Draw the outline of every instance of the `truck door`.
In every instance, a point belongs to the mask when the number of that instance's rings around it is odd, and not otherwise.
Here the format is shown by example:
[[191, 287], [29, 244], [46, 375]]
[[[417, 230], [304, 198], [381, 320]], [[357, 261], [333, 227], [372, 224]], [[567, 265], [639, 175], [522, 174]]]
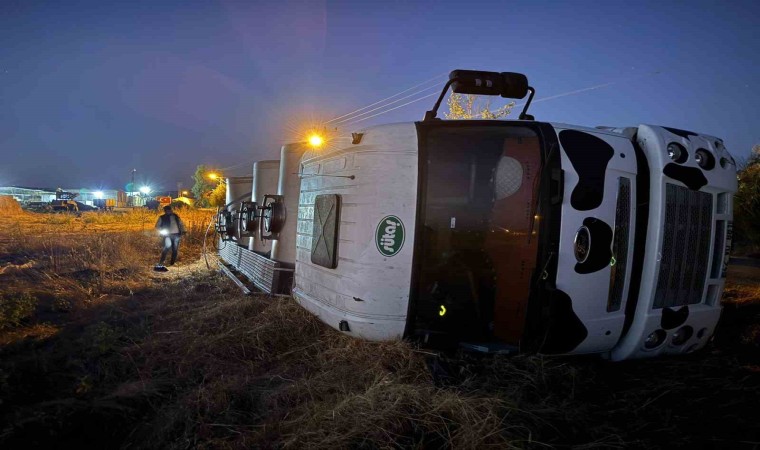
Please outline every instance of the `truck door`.
[[487, 341], [497, 340], [506, 343], [517, 344], [524, 330], [531, 277], [535, 268], [538, 248], [536, 198], [542, 151], [541, 142], [535, 131], [524, 125], [493, 122], [489, 124], [454, 122], [435, 126], [420, 127], [420, 227], [416, 269], [418, 275], [413, 315], [417, 332], [454, 340]]

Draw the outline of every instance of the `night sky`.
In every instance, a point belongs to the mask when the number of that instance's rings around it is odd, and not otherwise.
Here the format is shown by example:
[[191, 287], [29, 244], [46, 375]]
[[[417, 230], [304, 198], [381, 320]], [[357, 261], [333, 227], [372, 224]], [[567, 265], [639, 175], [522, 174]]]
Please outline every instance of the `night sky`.
[[[531, 109], [537, 120], [577, 124], [623, 126], [649, 122], [721, 136], [735, 156], [744, 157], [760, 139], [760, 37], [757, 33], [760, 2], [501, 2], [469, 1], [448, 2], [378, 1], [331, 2], [177, 1], [0, 1], [0, 185], [124, 188], [134, 167], [139, 180], [160, 189], [174, 189], [179, 180], [189, 188], [195, 165], [204, 163], [227, 168], [228, 175], [248, 174], [252, 160], [277, 157], [281, 143], [295, 138], [303, 124], [316, 120], [329, 120], [438, 76], [441, 83], [421, 95], [439, 90], [448, 71], [456, 68], [525, 72], [541, 99], [600, 85], [604, 87], [537, 102]], [[420, 119], [436, 98], [429, 98], [343, 128], [347, 132], [372, 124]]]

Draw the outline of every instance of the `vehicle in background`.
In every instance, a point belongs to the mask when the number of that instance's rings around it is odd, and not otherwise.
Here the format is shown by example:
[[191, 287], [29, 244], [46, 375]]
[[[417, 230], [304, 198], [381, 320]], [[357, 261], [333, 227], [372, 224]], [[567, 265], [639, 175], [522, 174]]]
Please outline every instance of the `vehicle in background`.
[[86, 204], [79, 201], [76, 201], [77, 206], [79, 212], [94, 211], [98, 211], [99, 209], [97, 206], [91, 205]]
[[74, 201], [78, 194], [65, 191], [58, 189], [56, 192], [56, 198], [51, 201], [50, 205], [53, 212], [79, 212], [79, 207], [78, 202]]
[[50, 202], [40, 202], [34, 201], [36, 202], [28, 202], [22, 206], [26, 209], [30, 211], [39, 212], [52, 212], [52, 208]]
[[116, 199], [110, 198], [102, 198], [93, 200], [94, 206], [98, 209], [105, 211], [113, 211], [116, 206]]

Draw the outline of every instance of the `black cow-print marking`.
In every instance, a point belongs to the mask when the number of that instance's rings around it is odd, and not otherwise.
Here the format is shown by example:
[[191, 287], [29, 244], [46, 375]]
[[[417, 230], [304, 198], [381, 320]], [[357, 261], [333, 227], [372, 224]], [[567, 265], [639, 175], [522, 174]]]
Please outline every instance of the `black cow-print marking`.
[[583, 323], [574, 312], [572, 306], [572, 301], [568, 294], [560, 290], [553, 290], [550, 300], [549, 309], [549, 318], [546, 338], [542, 346], [540, 351], [544, 353], [568, 353], [575, 349], [579, 344], [585, 340], [588, 335], [588, 331]]
[[663, 309], [661, 317], [661, 327], [666, 330], [674, 329], [682, 325], [687, 321], [689, 314], [689, 309], [687, 304], [680, 309], [676, 310], [666, 307]]
[[697, 134], [690, 131], [673, 128], [667, 127], [661, 127], [664, 129], [674, 134], [684, 138], [689, 139], [690, 136], [698, 136]]
[[582, 263], [575, 264], [575, 271], [580, 274], [589, 274], [600, 270], [610, 264], [612, 255], [611, 250], [611, 245], [613, 234], [611, 227], [602, 220], [595, 218], [585, 218], [582, 224], [588, 228], [590, 236], [590, 245], [588, 258]]
[[701, 169], [693, 167], [688, 167], [669, 162], [663, 169], [663, 173], [667, 176], [681, 182], [692, 190], [698, 190], [707, 184], [707, 180]]
[[615, 153], [613, 147], [598, 137], [588, 133], [575, 130], [564, 130], [559, 133], [560, 141], [572, 165], [579, 177], [578, 183], [573, 190], [570, 198], [572, 207], [580, 211], [586, 211], [596, 208], [601, 205], [603, 199], [605, 174], [607, 165]]

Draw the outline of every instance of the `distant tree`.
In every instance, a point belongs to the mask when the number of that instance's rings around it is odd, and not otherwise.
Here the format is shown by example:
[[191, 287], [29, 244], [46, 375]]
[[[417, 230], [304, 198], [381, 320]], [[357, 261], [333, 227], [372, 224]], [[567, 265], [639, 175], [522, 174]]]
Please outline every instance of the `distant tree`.
[[223, 206], [226, 204], [226, 183], [218, 183], [216, 187], [209, 193], [208, 198], [209, 204], [214, 207]]
[[209, 193], [217, 187], [217, 183], [208, 179], [206, 175], [213, 170], [202, 164], [197, 166], [196, 170], [193, 176], [194, 184], [191, 190], [193, 193], [196, 200], [195, 206], [200, 207], [209, 207]]
[[472, 94], [462, 95], [464, 94], [451, 93], [447, 101], [449, 111], [443, 114], [448, 119], [496, 119], [504, 117], [510, 114], [512, 109], [515, 105], [514, 101], [495, 110], [491, 110], [491, 100], [486, 100], [485, 104], [477, 105], [477, 96]]
[[738, 177], [739, 183], [738, 190], [734, 197], [734, 222], [737, 242], [751, 245], [756, 248], [760, 247], [760, 204], [760, 144], [753, 146], [751, 157], [739, 168]]
[[146, 202], [145, 205], [146, 208], [153, 211], [157, 211], [160, 207], [160, 203], [156, 200], [155, 199], [151, 199]]

